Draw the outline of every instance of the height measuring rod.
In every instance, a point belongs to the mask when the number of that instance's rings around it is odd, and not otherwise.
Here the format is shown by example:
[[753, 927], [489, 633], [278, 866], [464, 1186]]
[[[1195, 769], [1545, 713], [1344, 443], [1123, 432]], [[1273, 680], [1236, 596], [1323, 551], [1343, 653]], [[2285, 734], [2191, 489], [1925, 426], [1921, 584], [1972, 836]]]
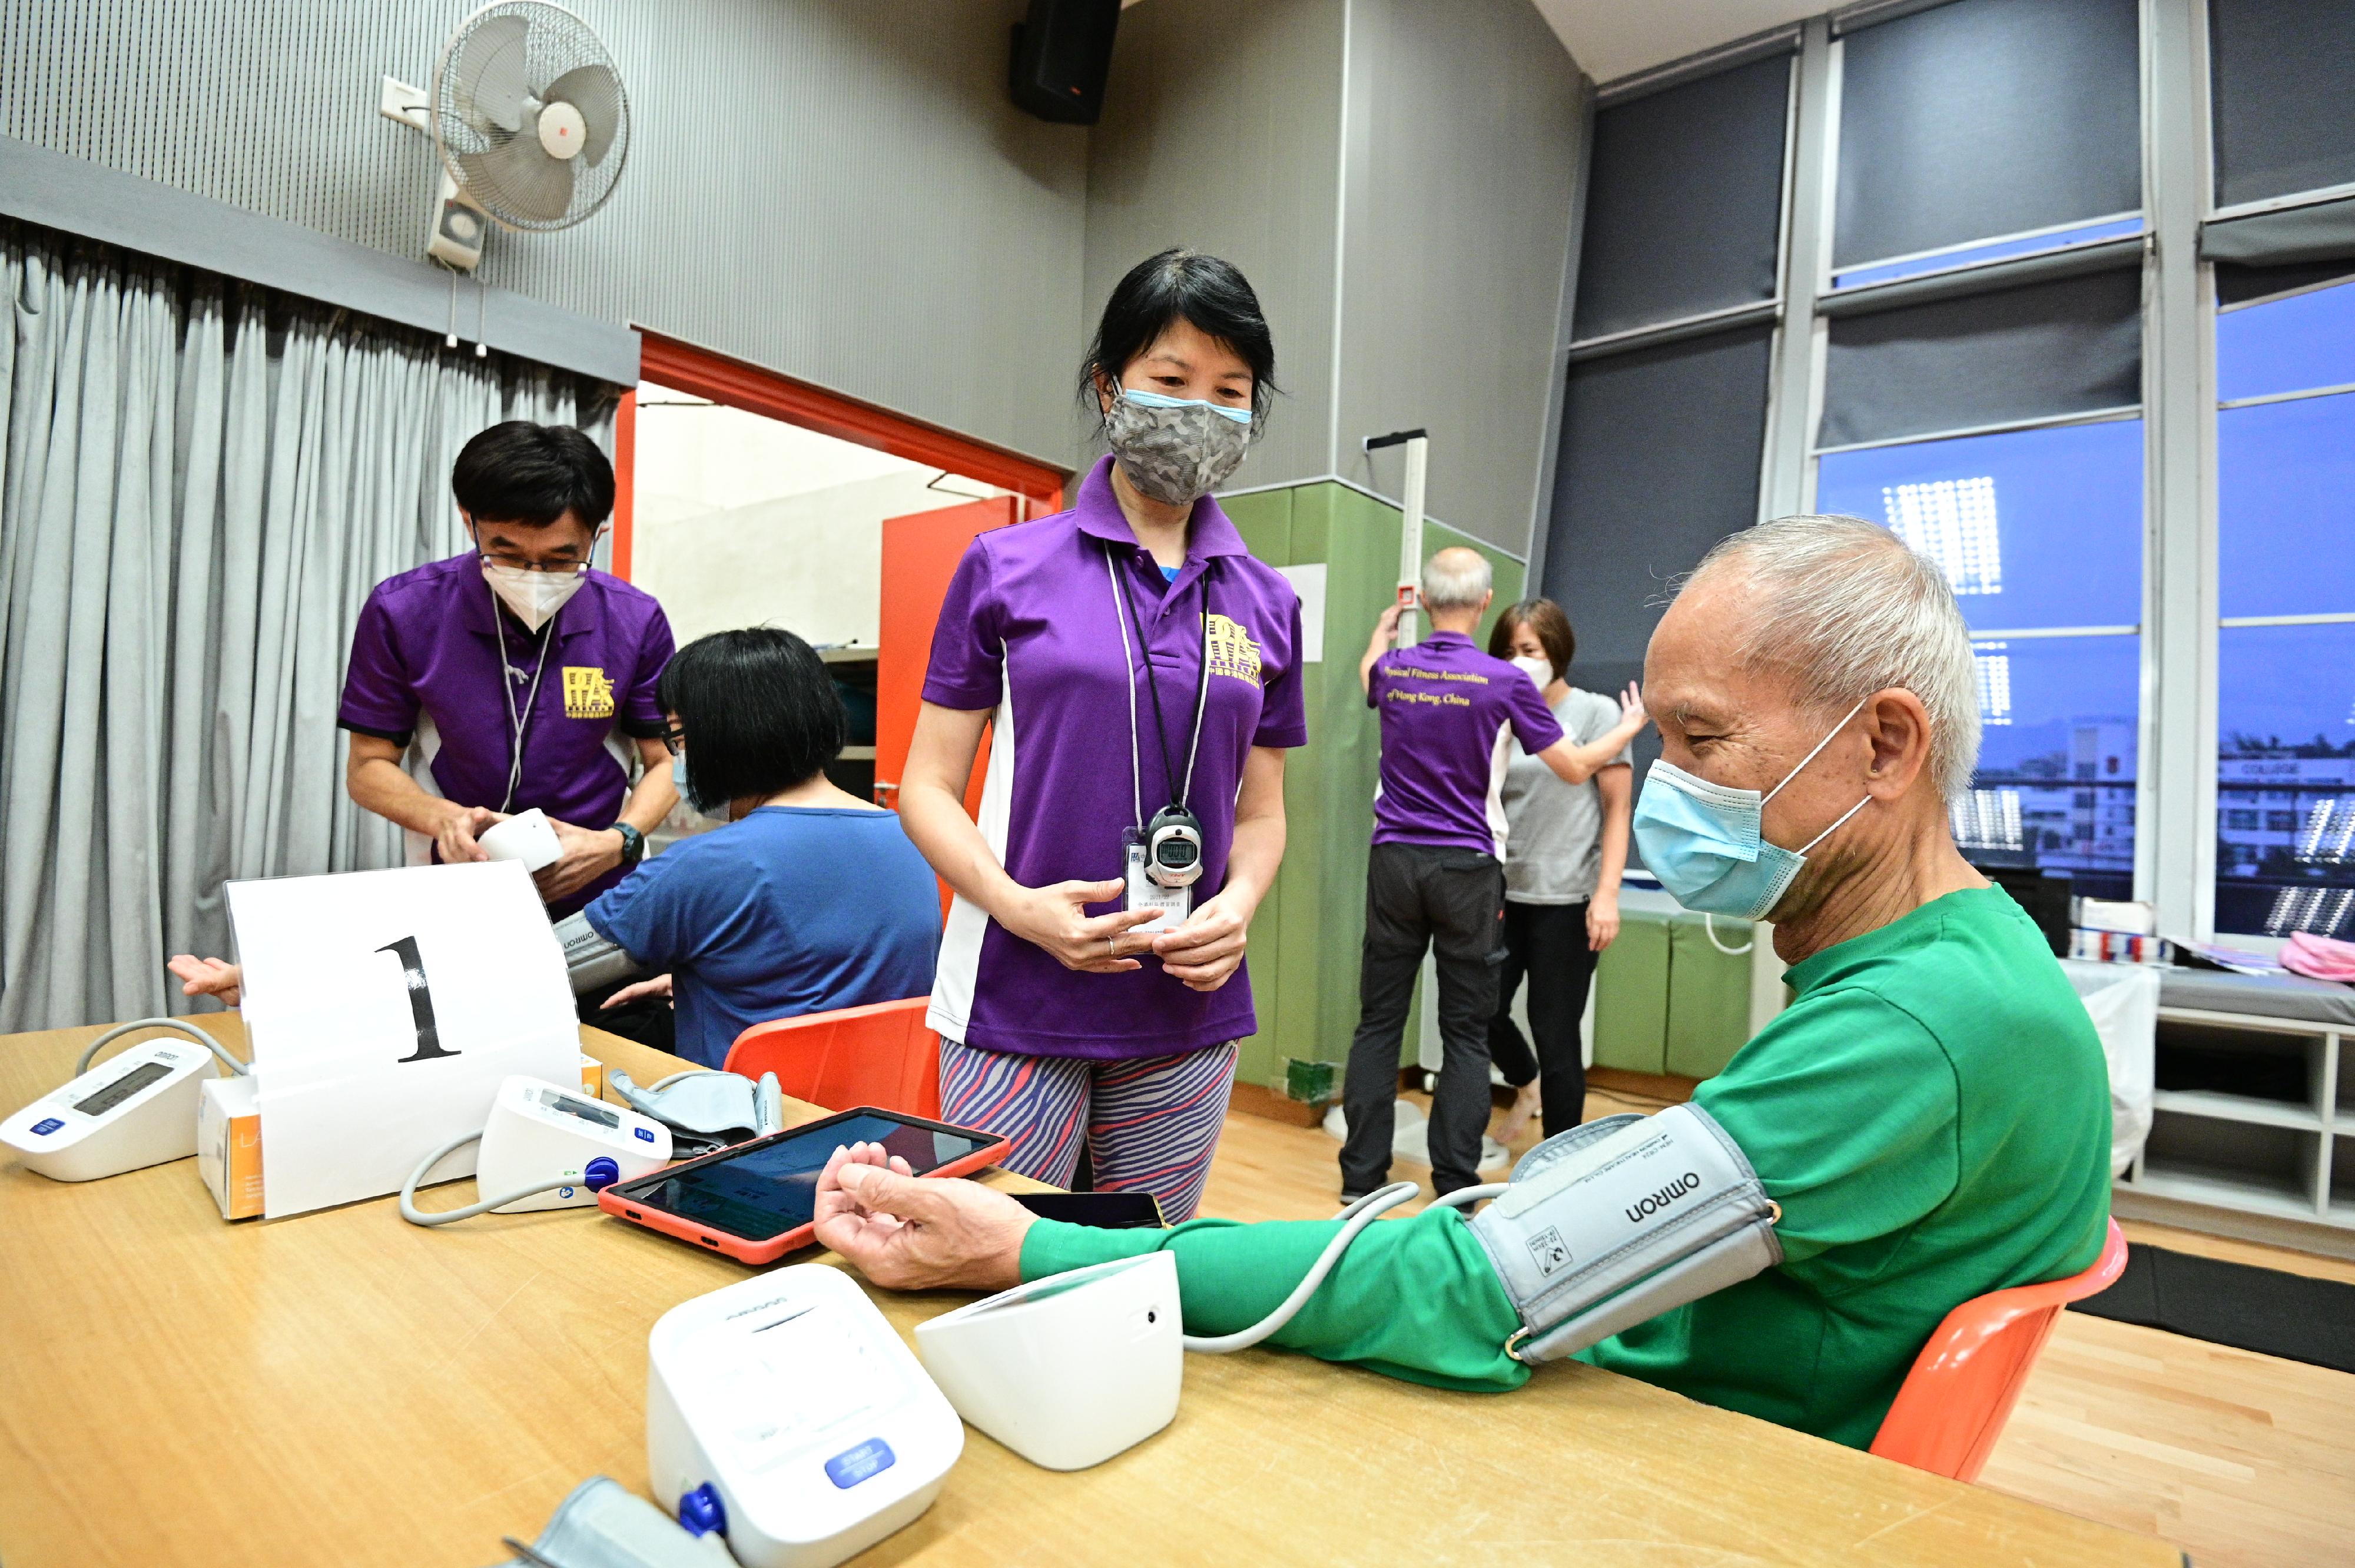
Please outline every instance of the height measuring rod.
[[1398, 625], [1396, 646], [1408, 647], [1419, 642], [1417, 594], [1422, 561], [1428, 440], [1426, 430], [1421, 428], [1365, 439], [1362, 449], [1368, 452], [1396, 445], [1405, 446], [1401, 539], [1397, 596], [1402, 608]]

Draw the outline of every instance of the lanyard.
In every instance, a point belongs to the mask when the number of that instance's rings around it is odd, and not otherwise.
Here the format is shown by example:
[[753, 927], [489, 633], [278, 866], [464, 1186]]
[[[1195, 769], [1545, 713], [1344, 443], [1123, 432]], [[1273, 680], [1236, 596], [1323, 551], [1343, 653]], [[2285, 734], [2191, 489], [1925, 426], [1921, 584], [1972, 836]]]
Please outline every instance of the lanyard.
[[[1177, 770], [1168, 748], [1167, 732], [1147, 642], [1126, 583], [1114, 564], [1112, 546], [1104, 545], [1104, 559], [1115, 596], [1114, 610], [1123, 641], [1124, 674], [1134, 674], [1136, 651], [1129, 641], [1129, 623], [1135, 622], [1137, 643], [1145, 648], [1144, 674], [1155, 709], [1156, 739], [1165, 767], [1165, 783], [1177, 783]], [[1186, 810], [1206, 711], [1209, 641], [1208, 587], [1212, 564], [1206, 560], [1201, 582], [1203, 604], [1203, 641], [1195, 713], [1183, 783], [1171, 804]], [[1141, 787], [1141, 739], [1137, 717], [1134, 678], [1126, 681], [1132, 743], [1133, 794], [1137, 827], [1145, 827]]]
[[553, 616], [541, 627], [539, 653], [525, 703], [519, 713], [514, 701], [514, 682], [506, 656], [504, 628], [499, 620], [500, 605], [496, 590], [492, 590], [494, 630], [498, 648], [501, 684], [511, 723], [511, 765], [506, 793], [498, 809], [503, 814], [510, 809], [519, 781], [525, 731], [536, 707], [536, 700], [549, 650], [553, 639]]

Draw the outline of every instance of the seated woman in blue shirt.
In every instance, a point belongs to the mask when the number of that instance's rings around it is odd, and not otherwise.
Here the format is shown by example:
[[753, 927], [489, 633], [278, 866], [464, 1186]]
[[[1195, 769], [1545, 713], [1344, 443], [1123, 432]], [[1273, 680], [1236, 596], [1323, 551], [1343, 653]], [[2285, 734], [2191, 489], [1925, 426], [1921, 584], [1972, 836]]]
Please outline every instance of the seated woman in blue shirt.
[[[939, 893], [931, 868], [903, 833], [898, 816], [836, 788], [823, 773], [845, 745], [843, 709], [822, 660], [802, 638], [778, 629], [751, 629], [710, 634], [677, 652], [657, 684], [678, 791], [697, 810], [729, 818], [726, 825], [672, 845], [559, 925], [579, 991], [612, 984], [616, 948], [646, 980], [614, 992], [608, 1008], [644, 995], [671, 996], [676, 1009], [676, 1053], [703, 1066], [720, 1067], [736, 1036], [755, 1022], [930, 994], [941, 932]], [[182, 955], [169, 964], [187, 992], [239, 1001], [240, 967]]]
[[616, 993], [608, 1006], [650, 991], [674, 997], [677, 1055], [716, 1068], [744, 1028], [775, 1019], [930, 994], [940, 938], [939, 892], [930, 867], [902, 832], [898, 815], [837, 789], [823, 772], [845, 744], [843, 712], [826, 667], [805, 641], [783, 630], [762, 628], [713, 633], [678, 650], [658, 682], [679, 794], [698, 810], [729, 818], [726, 825], [678, 842], [642, 865], [581, 911], [590, 927], [657, 978]]

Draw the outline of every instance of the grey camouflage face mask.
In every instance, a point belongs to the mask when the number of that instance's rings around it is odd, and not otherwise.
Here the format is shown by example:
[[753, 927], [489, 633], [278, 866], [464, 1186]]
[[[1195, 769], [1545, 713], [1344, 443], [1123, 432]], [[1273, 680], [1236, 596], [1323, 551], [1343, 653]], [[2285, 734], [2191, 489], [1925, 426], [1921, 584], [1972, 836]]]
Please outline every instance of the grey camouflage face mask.
[[1166, 505], [1184, 505], [1217, 489], [1241, 464], [1252, 437], [1251, 412], [1199, 401], [1184, 401], [1123, 387], [1104, 414], [1103, 428], [1112, 450], [1139, 493]]

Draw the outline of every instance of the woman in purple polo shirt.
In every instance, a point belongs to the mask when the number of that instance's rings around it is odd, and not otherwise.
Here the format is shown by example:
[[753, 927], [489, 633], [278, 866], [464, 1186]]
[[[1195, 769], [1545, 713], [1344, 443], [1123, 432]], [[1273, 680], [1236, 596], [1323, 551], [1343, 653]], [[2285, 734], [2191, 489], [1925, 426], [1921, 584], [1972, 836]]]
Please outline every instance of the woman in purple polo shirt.
[[[909, 835], [954, 891], [928, 1019], [942, 1036], [943, 1116], [1010, 1137], [1013, 1170], [1068, 1186], [1085, 1145], [1098, 1189], [1151, 1191], [1173, 1222], [1194, 1213], [1228, 1103], [1237, 1042], [1257, 1028], [1243, 958], [1247, 926], [1274, 878], [1284, 847], [1283, 751], [1305, 742], [1297, 596], [1279, 572], [1255, 560], [1209, 493], [1236, 470], [1274, 391], [1273, 340], [1252, 290], [1229, 262], [1176, 249], [1139, 264], [1115, 288], [1081, 374], [1112, 451], [1083, 479], [1072, 511], [980, 535], [961, 561], [940, 617], [899, 803]], [[986, 725], [993, 738], [979, 825], [964, 814], [963, 795]]]

